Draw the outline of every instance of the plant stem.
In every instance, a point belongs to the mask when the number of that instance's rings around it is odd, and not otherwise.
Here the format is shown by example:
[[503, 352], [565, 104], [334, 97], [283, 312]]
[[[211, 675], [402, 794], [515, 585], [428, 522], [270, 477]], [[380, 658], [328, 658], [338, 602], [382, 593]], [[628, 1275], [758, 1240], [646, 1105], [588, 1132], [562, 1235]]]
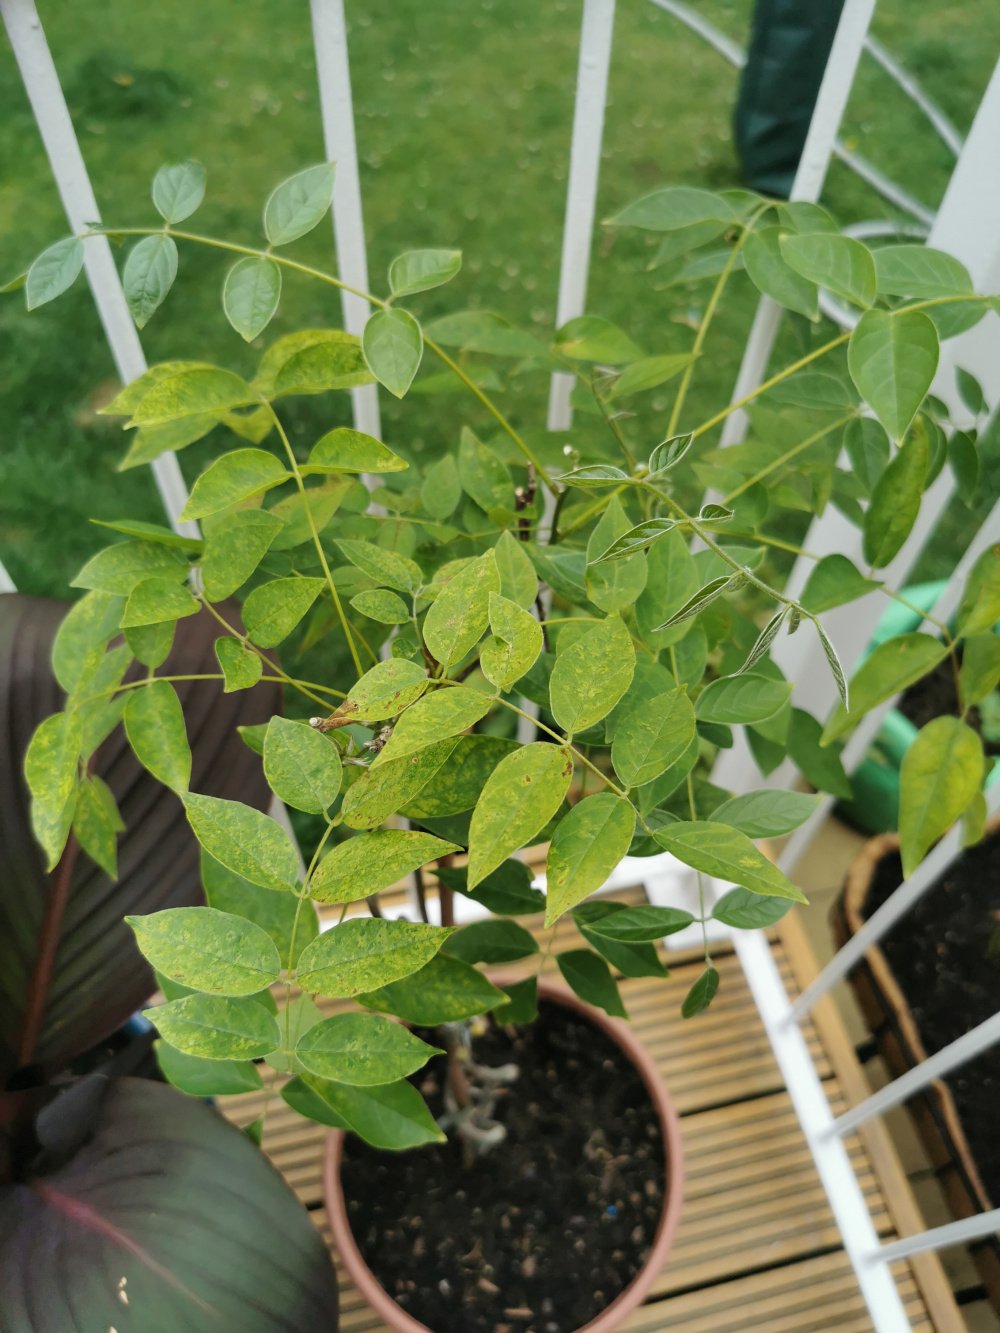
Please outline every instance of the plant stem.
[[287, 674], [260, 649], [249, 640], [247, 635], [239, 631], [224, 618], [214, 605], [201, 596], [202, 603], [217, 622], [232, 636], [238, 639], [244, 647], [253, 652], [266, 664], [280, 681], [296, 690], [305, 697], [325, 708], [329, 708], [329, 702], [312, 691], [320, 690], [342, 700], [347, 697], [344, 692], [310, 682], [304, 682]]
[[279, 418], [270, 402], [261, 395], [261, 401], [271, 417], [283, 446], [303, 504], [313, 544], [317, 553], [337, 614], [341, 624], [358, 677], [364, 674], [359, 654], [333, 578], [312, 512], [307, 491], [292, 446]]
[[822, 439], [836, 431], [853, 419], [857, 414], [853, 411], [817, 431], [801, 441], [759, 470], [724, 497], [721, 503], [726, 506], [785, 464]]

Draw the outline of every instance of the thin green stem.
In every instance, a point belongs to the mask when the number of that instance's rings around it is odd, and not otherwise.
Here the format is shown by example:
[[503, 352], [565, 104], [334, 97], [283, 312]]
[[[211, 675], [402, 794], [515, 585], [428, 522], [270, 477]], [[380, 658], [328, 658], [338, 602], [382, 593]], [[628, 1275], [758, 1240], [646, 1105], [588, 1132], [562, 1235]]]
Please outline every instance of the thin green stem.
[[760, 469], [723, 498], [721, 503], [728, 506], [737, 498], [813, 445], [842, 427], [854, 418], [856, 414], [852, 411], [810, 435]]
[[237, 639], [247, 649], [255, 653], [271, 670], [276, 678], [323, 708], [329, 708], [329, 701], [313, 692], [317, 689], [340, 700], [347, 697], [344, 692], [310, 682], [304, 682], [287, 674], [243, 633], [230, 624], [211, 602], [201, 596], [202, 603], [212, 616], [229, 634]]
[[302, 890], [297, 896], [296, 907], [289, 936], [289, 966], [286, 973], [285, 1020], [285, 1047], [290, 1050], [290, 1011], [291, 991], [295, 976], [296, 944], [298, 929], [304, 903], [311, 900], [311, 880], [322, 852], [337, 822], [327, 816], [325, 829], [318, 843], [305, 873]]
[[734, 244], [709, 298], [692, 347], [691, 359], [683, 373], [672, 408], [666, 434], [667, 439], [675, 435], [692, 378], [709, 330], [723, 293], [744, 245], [749, 236], [758, 217], [769, 208], [769, 203], [757, 210], [749, 219]]
[[261, 395], [261, 401], [266, 408], [275, 426], [284, 449], [302, 501], [313, 544], [318, 556], [336, 612], [340, 621], [357, 674], [360, 678], [364, 672], [352, 632], [340, 599], [313, 516], [307, 490], [290, 441], [275, 410], [269, 401]]

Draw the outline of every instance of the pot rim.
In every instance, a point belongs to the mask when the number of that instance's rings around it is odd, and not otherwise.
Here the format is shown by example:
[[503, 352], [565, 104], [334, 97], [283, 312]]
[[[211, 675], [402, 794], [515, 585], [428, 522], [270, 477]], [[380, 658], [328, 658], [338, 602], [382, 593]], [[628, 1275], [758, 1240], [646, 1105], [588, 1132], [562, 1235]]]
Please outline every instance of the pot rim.
[[[671, 1250], [680, 1219], [684, 1190], [683, 1145], [678, 1115], [653, 1059], [625, 1021], [611, 1017], [580, 1000], [572, 991], [557, 982], [538, 978], [539, 997], [557, 1002], [583, 1015], [615, 1042], [637, 1069], [656, 1110], [663, 1138], [666, 1178], [663, 1205], [655, 1237], [642, 1265], [632, 1280], [598, 1316], [575, 1333], [614, 1333], [623, 1319], [643, 1302]], [[336, 1248], [347, 1272], [370, 1306], [398, 1333], [435, 1333], [402, 1309], [378, 1281], [366, 1263], [352, 1233], [339, 1177], [345, 1132], [334, 1128], [327, 1136], [323, 1173], [326, 1210]], [[506, 979], [491, 978], [501, 984]]]

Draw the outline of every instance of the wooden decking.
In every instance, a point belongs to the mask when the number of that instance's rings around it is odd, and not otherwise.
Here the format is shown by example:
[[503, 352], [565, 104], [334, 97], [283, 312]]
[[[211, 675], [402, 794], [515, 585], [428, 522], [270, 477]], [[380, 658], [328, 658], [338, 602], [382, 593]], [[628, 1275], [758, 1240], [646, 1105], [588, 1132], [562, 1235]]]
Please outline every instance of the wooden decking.
[[[687, 1180], [684, 1209], [676, 1244], [644, 1307], [623, 1324], [623, 1333], [650, 1333], [668, 1329], [686, 1333], [746, 1333], [754, 1328], [772, 1333], [862, 1333], [871, 1326], [819, 1180], [737, 959], [731, 952], [716, 959], [723, 982], [707, 1015], [686, 1022], [679, 1017], [680, 1001], [700, 969], [697, 957], [675, 955], [670, 979], [622, 981], [622, 992], [637, 1032], [656, 1059], [682, 1118]], [[878, 1126], [848, 1140], [877, 1230], [884, 1239], [921, 1226], [905, 1176], [885, 1135]], [[325, 1130], [298, 1118], [282, 1103], [271, 1101], [263, 1145], [327, 1236], [320, 1169]], [[897, 1281], [913, 1328], [952, 1333], [964, 1326], [936, 1256], [927, 1256], [896, 1268]], [[805, 1031], [835, 1111], [862, 1095], [863, 1078], [837, 1015], [827, 1004]], [[770, 944], [787, 985], [794, 991], [804, 985], [813, 965], [804, 935], [793, 914]], [[346, 1333], [385, 1333], [385, 1327], [345, 1280], [342, 1284], [341, 1328]], [[260, 1110], [263, 1096], [230, 1099], [230, 1115], [247, 1124]], [[639, 901], [639, 890], [621, 896]]]

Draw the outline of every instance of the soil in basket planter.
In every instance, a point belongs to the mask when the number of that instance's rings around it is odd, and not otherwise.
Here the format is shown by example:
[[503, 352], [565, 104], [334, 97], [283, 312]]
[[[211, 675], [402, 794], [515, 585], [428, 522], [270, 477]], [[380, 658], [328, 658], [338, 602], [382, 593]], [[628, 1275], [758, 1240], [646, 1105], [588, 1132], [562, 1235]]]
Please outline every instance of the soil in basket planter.
[[[505, 1143], [469, 1164], [457, 1135], [444, 1144], [402, 1154], [385, 1153], [352, 1138], [345, 1145], [341, 1176], [352, 1232], [373, 1274], [405, 1311], [438, 1333], [570, 1333], [597, 1316], [637, 1274], [654, 1239], [663, 1207], [665, 1171], [664, 1147], [657, 1115], [638, 1073], [618, 1046], [583, 1018], [544, 1000], [536, 1023], [521, 1029], [491, 1027], [473, 1043], [476, 1062], [496, 1066], [515, 1061], [521, 1072], [497, 1110], [508, 1134]], [[440, 1057], [414, 1078], [437, 1117], [443, 1112], [444, 1058]], [[435, 1034], [416, 1030], [433, 1043]]]
[[[945, 715], [960, 715], [962, 711], [957, 696], [953, 664], [947, 657], [931, 672], [906, 690], [897, 704], [898, 709], [918, 730], [934, 718]], [[984, 749], [988, 756], [1000, 756], [1000, 737], [998, 711], [999, 695], [995, 694], [988, 697], [980, 706], [969, 709], [965, 719], [969, 725], [982, 736]]]
[[[928, 1054], [932, 1054], [995, 1013], [1000, 992], [1000, 836], [995, 835], [979, 846], [967, 850], [882, 940], [882, 948], [909, 1007]], [[950, 1074], [946, 1079], [986, 1191], [994, 1204], [1000, 1202], [1000, 1135], [997, 1131], [997, 1109], [1000, 1104], [1000, 1046], [995, 1046]], [[871, 916], [903, 880], [899, 856], [890, 854], [879, 862], [865, 905], [866, 918]]]

